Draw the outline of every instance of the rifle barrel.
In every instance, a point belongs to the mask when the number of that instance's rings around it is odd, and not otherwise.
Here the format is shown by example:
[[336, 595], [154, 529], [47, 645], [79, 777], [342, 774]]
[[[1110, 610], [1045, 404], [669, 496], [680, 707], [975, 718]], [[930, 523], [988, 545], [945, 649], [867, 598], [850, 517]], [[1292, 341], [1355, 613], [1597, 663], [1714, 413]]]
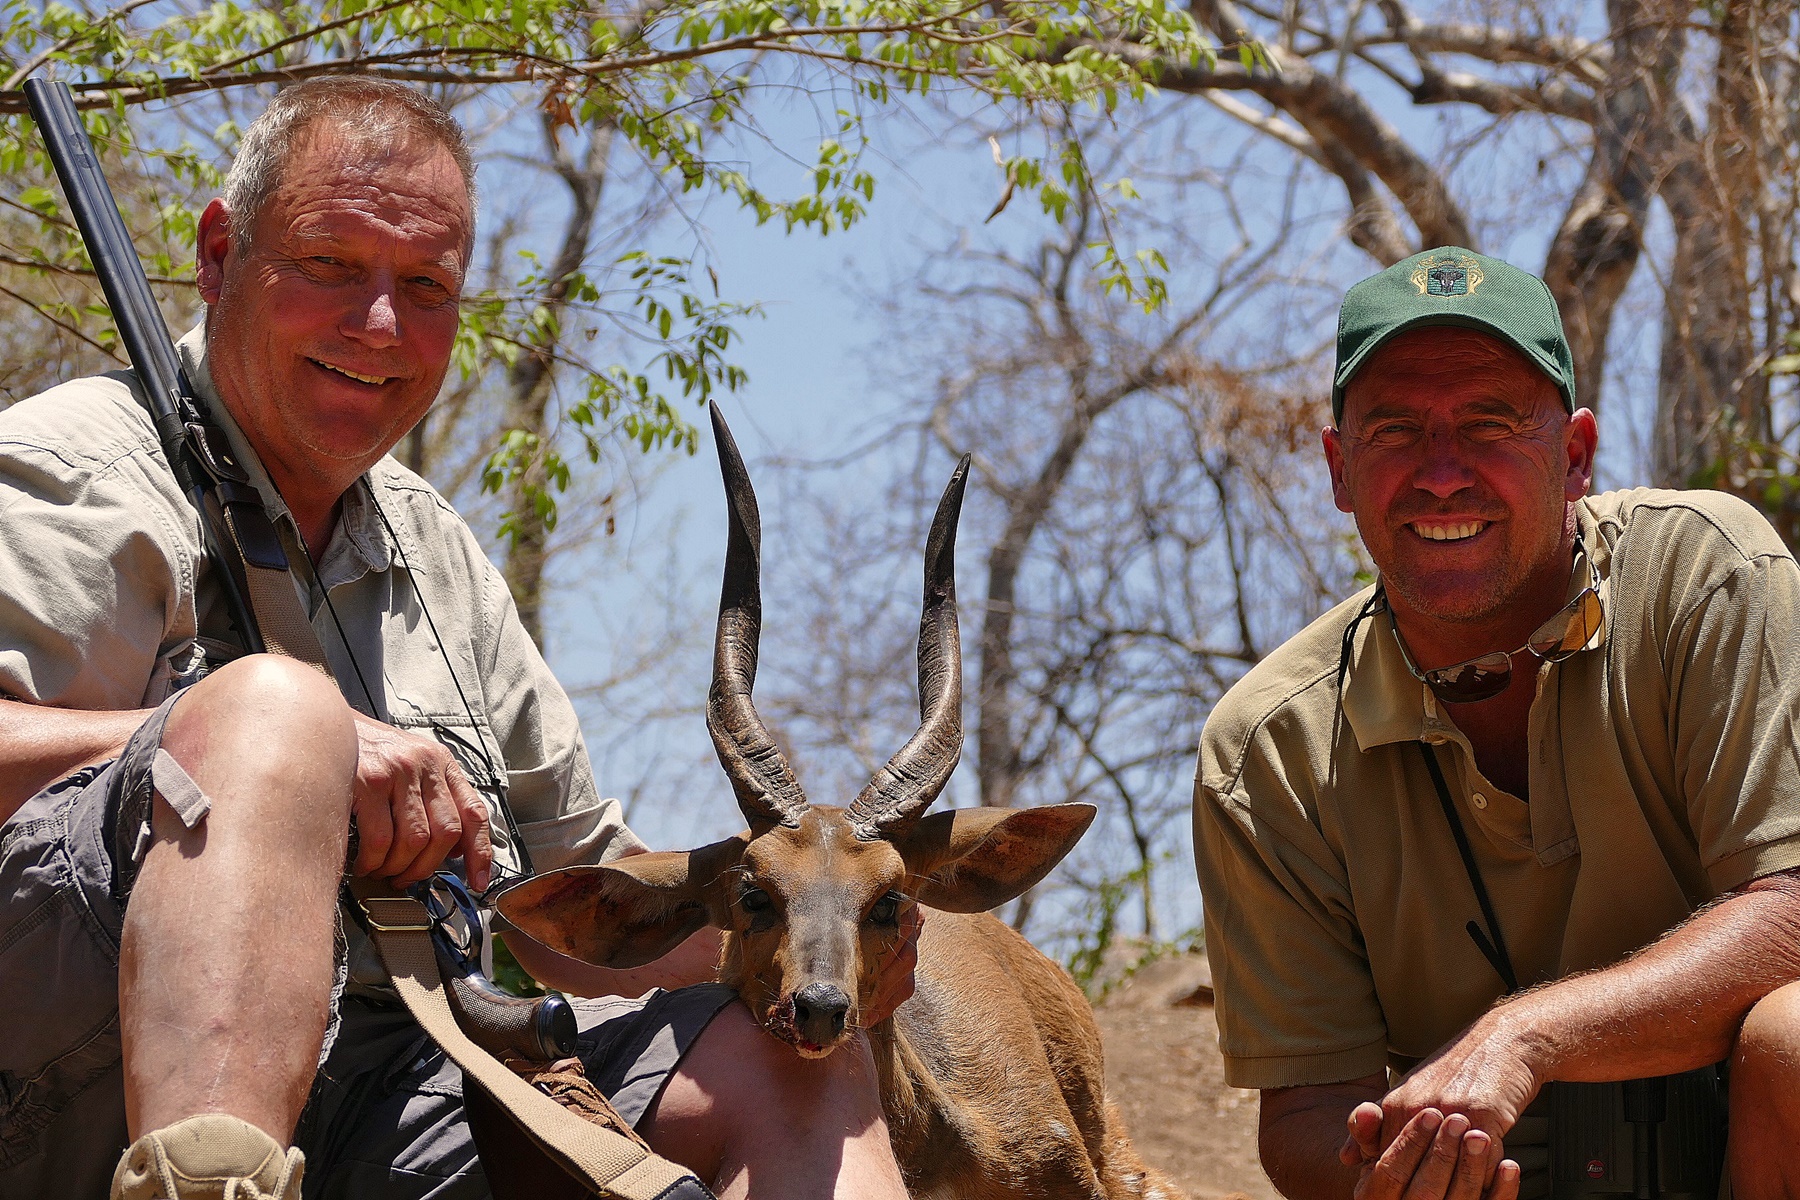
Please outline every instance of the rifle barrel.
[[[223, 506], [234, 503], [231, 496], [220, 497], [215, 479], [198, 465], [189, 424], [198, 429], [201, 417], [141, 263], [67, 84], [33, 78], [23, 84], [30, 111], [45, 140], [52, 165], [74, 215], [130, 361], [147, 396], [156, 435], [178, 483], [196, 509], [208, 558], [219, 568], [218, 575], [233, 621], [250, 652], [264, 651], [265, 643], [246, 594], [240, 568], [222, 549]], [[280, 552], [271, 527], [267, 539]]]
[[199, 481], [185, 450], [187, 391], [169, 334], [107, 180], [101, 170], [93, 146], [66, 84], [33, 78], [23, 84], [30, 110], [44, 137], [53, 166], [85, 242], [129, 358], [148, 395], [159, 440], [185, 492], [198, 495]]

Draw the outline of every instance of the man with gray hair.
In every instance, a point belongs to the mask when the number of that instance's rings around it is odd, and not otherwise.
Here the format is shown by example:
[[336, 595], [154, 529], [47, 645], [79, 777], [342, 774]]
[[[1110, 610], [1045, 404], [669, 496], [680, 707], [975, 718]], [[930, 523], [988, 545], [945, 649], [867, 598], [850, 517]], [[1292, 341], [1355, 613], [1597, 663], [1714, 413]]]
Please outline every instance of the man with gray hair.
[[[474, 232], [473, 167], [461, 129], [429, 99], [396, 84], [339, 76], [287, 88], [248, 133], [224, 191], [199, 218], [197, 282], [207, 316], [178, 346], [186, 377], [275, 522], [336, 685], [306, 665], [238, 648], [197, 518], [164, 460], [136, 379], [126, 371], [66, 384], [0, 413], [0, 1012], [0, 1197], [300, 1197], [344, 1196], [482, 1197], [489, 1192], [462, 1113], [462, 1076], [395, 1001], [364, 937], [337, 917], [342, 868], [405, 888], [450, 865], [478, 891], [498, 877], [641, 852], [616, 803], [597, 794], [572, 706], [521, 626], [507, 588], [464, 523], [432, 488], [386, 455], [432, 404], [449, 364]], [[722, 1195], [903, 1197], [866, 1051], [808, 1062], [767, 1036], [712, 976], [716, 943], [699, 936], [662, 962], [628, 973], [584, 967], [526, 943], [514, 948], [538, 979], [594, 1001], [578, 1001], [586, 1070], [654, 1147], [692, 1168]], [[910, 956], [889, 969], [895, 1005], [910, 989]]]

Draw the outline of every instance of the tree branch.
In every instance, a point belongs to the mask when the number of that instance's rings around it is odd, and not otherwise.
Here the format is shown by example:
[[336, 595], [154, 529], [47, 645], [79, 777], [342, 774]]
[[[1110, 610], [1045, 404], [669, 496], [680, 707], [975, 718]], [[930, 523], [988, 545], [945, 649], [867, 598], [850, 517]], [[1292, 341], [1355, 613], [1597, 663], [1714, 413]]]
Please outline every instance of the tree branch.
[[1533, 87], [1498, 82], [1463, 72], [1444, 72], [1433, 67], [1423, 71], [1419, 82], [1409, 89], [1413, 102], [1423, 105], [1454, 103], [1467, 103], [1501, 116], [1524, 112], [1539, 112], [1592, 124], [1599, 118], [1599, 108], [1591, 95], [1555, 78], [1550, 78]]
[[[1323, 147], [1328, 136], [1342, 145], [1362, 168], [1374, 174], [1403, 205], [1426, 245], [1454, 244], [1476, 249], [1474, 236], [1461, 209], [1436, 171], [1359, 93], [1302, 61], [1282, 55], [1278, 73], [1250, 72], [1223, 62], [1208, 66], [1168, 66], [1158, 77], [1159, 86], [1171, 92], [1194, 93], [1213, 89], [1252, 90], [1292, 115]], [[1203, 0], [1195, 7], [1211, 9], [1213, 33], [1225, 39], [1221, 29], [1231, 29], [1235, 8], [1228, 0]]]
[[1583, 183], [1571, 201], [1547, 257], [1543, 276], [1558, 304], [1575, 362], [1577, 404], [1598, 410], [1604, 378], [1606, 343], [1614, 308], [1638, 262], [1650, 204], [1659, 187], [1659, 173], [1674, 138], [1680, 104], [1675, 94], [1685, 41], [1681, 15], [1666, 6], [1659, 21], [1650, 10], [1662, 0], [1610, 0], [1609, 9], [1616, 48], [1597, 100], [1592, 152]]

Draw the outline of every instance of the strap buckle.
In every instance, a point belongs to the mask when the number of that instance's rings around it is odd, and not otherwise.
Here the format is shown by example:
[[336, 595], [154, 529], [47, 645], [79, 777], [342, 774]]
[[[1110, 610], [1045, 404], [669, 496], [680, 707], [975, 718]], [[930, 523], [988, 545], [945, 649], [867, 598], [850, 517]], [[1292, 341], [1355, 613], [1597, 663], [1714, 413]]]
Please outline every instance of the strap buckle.
[[409, 889], [409, 894], [377, 895], [373, 888], [352, 886], [350, 890], [362, 918], [373, 932], [431, 932], [453, 959], [465, 965], [479, 961], [483, 929], [478, 905], [459, 877], [449, 871], [440, 871], [428, 880]]
[[204, 469], [217, 482], [247, 483], [249, 479], [247, 472], [236, 460], [225, 441], [222, 431], [200, 419], [192, 419], [185, 422], [188, 444]]
[[369, 927], [376, 932], [430, 932], [434, 922], [426, 905], [409, 896], [359, 896], [355, 897], [357, 905]]
[[432, 921], [434, 937], [450, 957], [465, 967], [478, 967], [481, 960], [484, 937], [484, 929], [478, 904], [459, 876], [448, 870], [441, 870], [408, 891], [424, 905]]

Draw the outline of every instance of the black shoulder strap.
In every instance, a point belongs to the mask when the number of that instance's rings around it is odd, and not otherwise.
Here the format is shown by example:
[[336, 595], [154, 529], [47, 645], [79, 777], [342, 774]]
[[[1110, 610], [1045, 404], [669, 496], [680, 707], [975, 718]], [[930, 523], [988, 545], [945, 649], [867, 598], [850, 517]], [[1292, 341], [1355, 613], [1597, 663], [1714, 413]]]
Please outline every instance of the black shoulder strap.
[[216, 544], [209, 548], [226, 575], [227, 586], [242, 595], [248, 620], [235, 620], [248, 652], [271, 652], [296, 659], [331, 675], [322, 648], [296, 592], [288, 558], [262, 499], [243, 468], [232, 455], [223, 431], [210, 421], [197, 401], [186, 423], [187, 447], [210, 485], [202, 489], [203, 519]]
[[1487, 932], [1473, 919], [1465, 927], [1478, 948], [1500, 976], [1508, 993], [1518, 991], [1518, 981], [1505, 945], [1500, 925], [1476, 863], [1468, 837], [1455, 806], [1434, 750], [1428, 743], [1416, 742], [1425, 763], [1487, 927]]

